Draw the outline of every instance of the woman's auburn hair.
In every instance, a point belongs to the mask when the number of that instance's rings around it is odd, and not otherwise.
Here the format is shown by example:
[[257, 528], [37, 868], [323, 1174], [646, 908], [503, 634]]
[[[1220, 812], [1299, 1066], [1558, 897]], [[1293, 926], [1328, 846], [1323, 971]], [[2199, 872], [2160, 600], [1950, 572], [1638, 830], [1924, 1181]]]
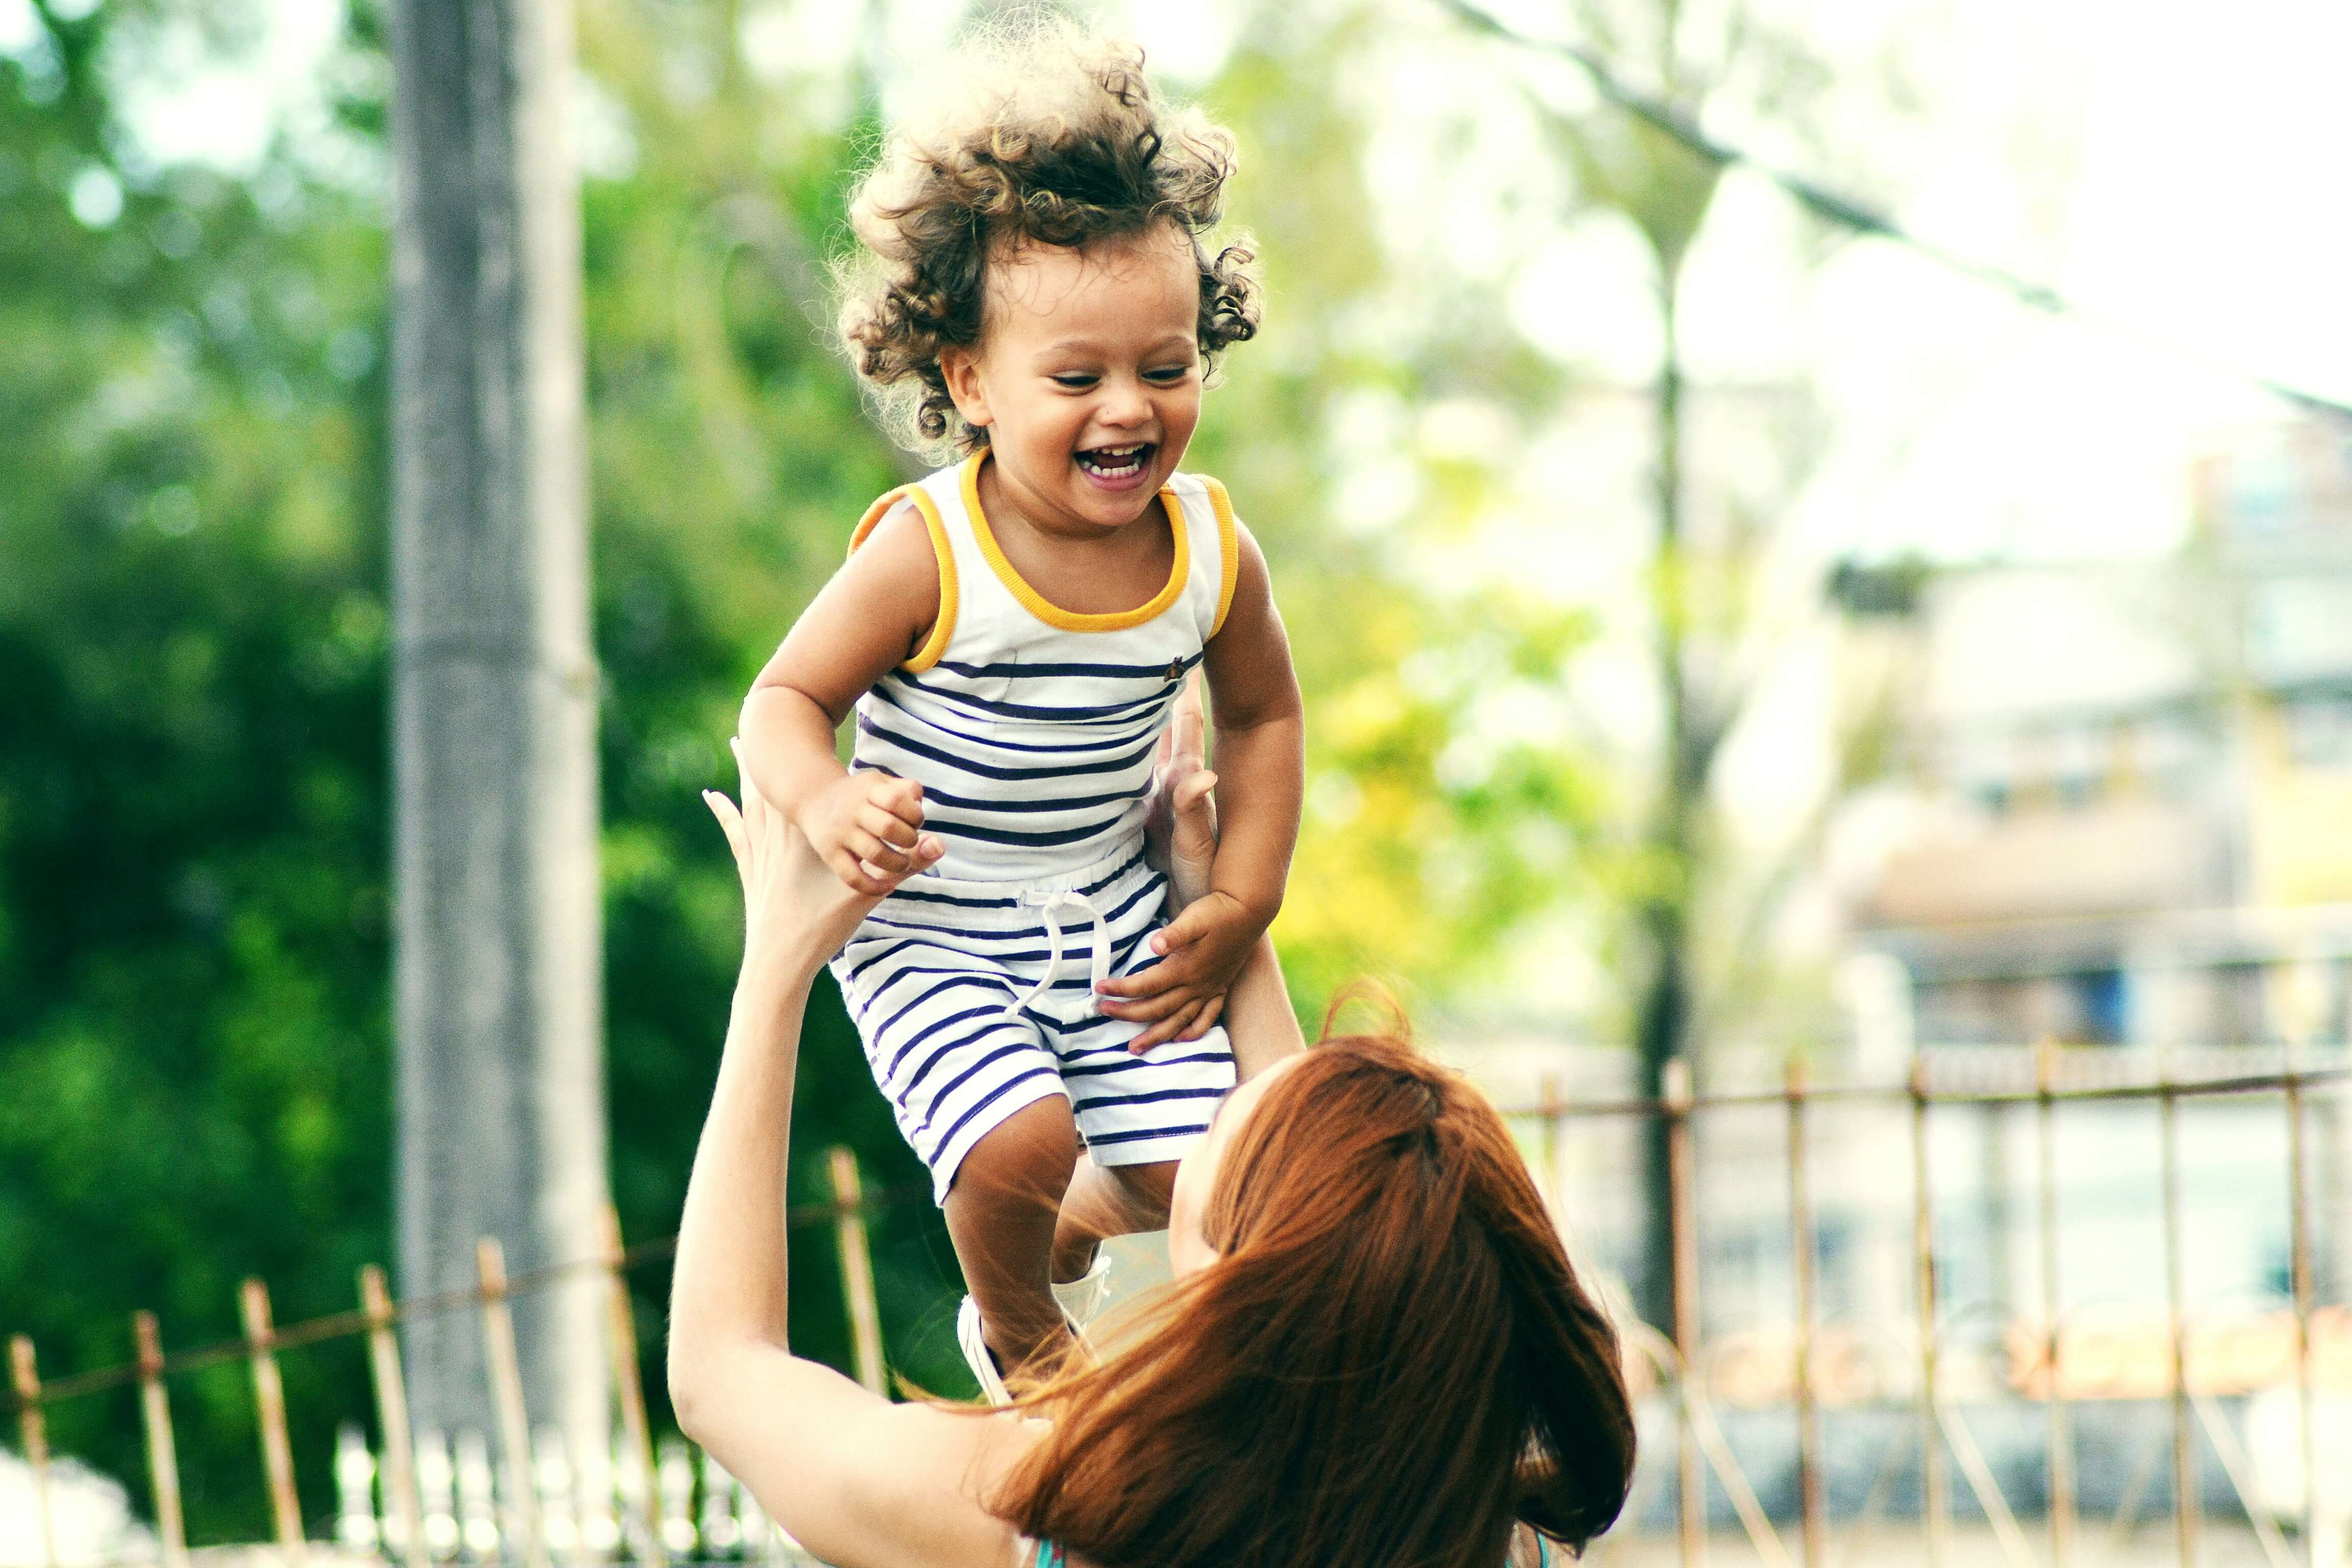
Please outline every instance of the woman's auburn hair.
[[1108, 1568], [1499, 1568], [1520, 1522], [1577, 1552], [1617, 1519], [1629, 1488], [1636, 1440], [1614, 1328], [1581, 1285], [1502, 1117], [1478, 1089], [1391, 1035], [1328, 1037], [1270, 1086], [1226, 1152], [1202, 1224], [1218, 1259], [1171, 1288], [1139, 1341], [1099, 1367], [1075, 1367], [1024, 1402], [1052, 1422], [988, 1500], [1019, 1530]]
[[1255, 332], [1260, 310], [1246, 242], [1210, 251], [1203, 237], [1222, 218], [1223, 188], [1236, 167], [1233, 137], [1196, 110], [1160, 100], [1144, 72], [1140, 47], [1095, 37], [1048, 14], [1032, 13], [1001, 24], [955, 51], [922, 96], [924, 109], [891, 132], [849, 201], [849, 220], [862, 248], [835, 268], [843, 296], [838, 330], [857, 369], [872, 386], [893, 435], [909, 446], [975, 450], [987, 437], [962, 419], [947, 391], [940, 351], [981, 344], [989, 263], [1023, 244], [1078, 248], [1167, 226], [1187, 244], [1199, 276], [1198, 345], [1205, 361]]

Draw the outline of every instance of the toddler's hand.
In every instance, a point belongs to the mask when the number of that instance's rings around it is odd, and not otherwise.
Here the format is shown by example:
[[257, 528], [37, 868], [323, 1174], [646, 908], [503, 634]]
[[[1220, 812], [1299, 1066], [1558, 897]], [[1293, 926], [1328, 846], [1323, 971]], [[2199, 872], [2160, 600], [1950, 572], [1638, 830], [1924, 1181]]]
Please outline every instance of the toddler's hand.
[[920, 784], [872, 770], [850, 773], [802, 803], [793, 818], [821, 859], [853, 890], [877, 898], [890, 893], [903, 878], [938, 859], [943, 848], [936, 836], [923, 835]]
[[1100, 1010], [1108, 1016], [1151, 1025], [1129, 1045], [1138, 1056], [1169, 1039], [1197, 1039], [1213, 1025], [1223, 1007], [1226, 994], [1268, 923], [1228, 892], [1210, 891], [1187, 906], [1166, 928], [1150, 939], [1153, 951], [1162, 955], [1161, 962], [1139, 973], [1104, 982], [1098, 988]]

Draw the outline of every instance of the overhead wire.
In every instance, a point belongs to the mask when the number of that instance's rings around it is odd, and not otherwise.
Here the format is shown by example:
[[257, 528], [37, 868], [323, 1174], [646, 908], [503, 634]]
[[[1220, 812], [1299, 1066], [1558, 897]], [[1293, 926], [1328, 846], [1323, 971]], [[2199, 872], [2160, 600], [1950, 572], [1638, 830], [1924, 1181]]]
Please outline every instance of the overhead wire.
[[2126, 321], [2086, 310], [2049, 285], [1962, 254], [1914, 234], [1886, 213], [1705, 131], [1691, 116], [1667, 100], [1628, 83], [1599, 52], [1571, 42], [1530, 37], [1466, 0], [1432, 0], [1434, 5], [1474, 32], [1526, 51], [1564, 58], [1579, 67], [1605, 100], [1719, 167], [1744, 167], [1769, 180], [1815, 216], [1863, 236], [1882, 239], [1930, 259], [1950, 271], [2006, 292], [2028, 308], [2116, 335], [2126, 336], [2253, 385], [2303, 408], [2352, 421], [2352, 404], [2232, 363], [2223, 355]]

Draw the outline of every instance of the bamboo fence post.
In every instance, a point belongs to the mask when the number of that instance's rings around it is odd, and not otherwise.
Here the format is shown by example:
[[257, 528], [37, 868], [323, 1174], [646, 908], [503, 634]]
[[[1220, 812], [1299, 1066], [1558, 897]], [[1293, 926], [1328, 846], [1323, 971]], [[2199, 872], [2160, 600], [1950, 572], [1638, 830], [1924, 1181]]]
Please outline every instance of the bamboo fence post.
[[2315, 1391], [2312, 1339], [2314, 1289], [2306, 1163], [2306, 1116], [2299, 1051], [2290, 1058], [2284, 1094], [2289, 1133], [2292, 1290], [2296, 1332], [2295, 1366], [2298, 1414], [2297, 1443], [2304, 1482], [2302, 1521], [2305, 1549], [2314, 1568], [2322, 1562], [2318, 1453], [2315, 1438]]
[[152, 1311], [135, 1311], [132, 1321], [138, 1371], [142, 1426], [157, 1529], [164, 1568], [187, 1568], [190, 1559], [185, 1538], [182, 1492], [166, 1392], [163, 1381], [164, 1361], [158, 1320]]
[[829, 1171], [835, 1201], [836, 1237], [845, 1308], [852, 1328], [855, 1365], [860, 1384], [877, 1395], [885, 1394], [887, 1386], [868, 1237], [862, 1206], [862, 1184], [854, 1152], [844, 1145], [830, 1150]]
[[1799, 1426], [1799, 1483], [1803, 1552], [1807, 1568], [1820, 1568], [1826, 1560], [1827, 1542], [1820, 1445], [1820, 1423], [1813, 1387], [1812, 1355], [1816, 1312], [1815, 1224], [1810, 1179], [1807, 1110], [1810, 1086], [1804, 1061], [1791, 1056], [1786, 1067], [1787, 1126], [1795, 1322], [1792, 1371]]
[[527, 1568], [551, 1568], [537, 1492], [529, 1425], [502, 1249], [496, 1238], [478, 1238], [476, 1253], [487, 1365], [507, 1479], [505, 1500], [521, 1538]]
[[2158, 1101], [2161, 1180], [2172, 1407], [2172, 1473], [2177, 1560], [2182, 1568], [2192, 1568], [2197, 1561], [2200, 1505], [2188, 1377], [2187, 1321], [2178, 1126], [2179, 1096], [2173, 1086], [2171, 1063], [2162, 1067]]
[[1935, 1568], [1942, 1562], [1947, 1510], [1942, 1447], [1937, 1410], [1938, 1353], [1937, 1268], [1934, 1249], [1933, 1205], [1927, 1126], [1929, 1101], [1926, 1058], [1915, 1055], [1909, 1081], [1914, 1188], [1914, 1252], [1919, 1336], [1920, 1376], [1919, 1405], [1922, 1477], [1922, 1526], [1927, 1564]]
[[635, 1481], [633, 1502], [644, 1531], [646, 1562], [649, 1568], [667, 1568], [667, 1552], [661, 1540], [655, 1458], [640, 1369], [632, 1304], [624, 1270], [625, 1256], [617, 1208], [609, 1203], [603, 1208], [603, 1259], [607, 1280], [607, 1335], [629, 1468]]
[[2056, 1143], [2054, 1089], [2058, 1057], [2055, 1042], [2044, 1038], [2036, 1047], [2036, 1121], [2039, 1149], [2037, 1207], [2041, 1259], [2046, 1387], [2048, 1516], [2053, 1568], [2066, 1568], [2072, 1549], [2075, 1521], [2075, 1488], [2072, 1427], [2063, 1377], [2061, 1250], [2058, 1232]]
[[32, 1478], [45, 1568], [58, 1568], [57, 1541], [49, 1486], [47, 1428], [34, 1345], [28, 1335], [12, 1336], [10, 1349], [12, 1387], [19, 1405], [18, 1412], [20, 1440]]
[[368, 1353], [383, 1454], [380, 1472], [383, 1506], [387, 1521], [397, 1533], [397, 1539], [384, 1543], [397, 1550], [406, 1568], [429, 1568], [429, 1553], [424, 1530], [422, 1500], [415, 1466], [415, 1449], [405, 1394], [404, 1377], [395, 1331], [395, 1314], [383, 1268], [372, 1263], [360, 1270], [359, 1282], [362, 1307], [368, 1321]]
[[270, 1497], [276, 1542], [289, 1563], [301, 1563], [307, 1554], [295, 1479], [282, 1383], [275, 1356], [276, 1341], [267, 1285], [257, 1278], [248, 1278], [240, 1288], [240, 1309], [254, 1387], [265, 1477]]
[[1661, 1079], [1669, 1151], [1669, 1215], [1673, 1268], [1673, 1334], [1680, 1361], [1678, 1543], [1683, 1564], [1705, 1563], [1706, 1552], [1706, 1489], [1695, 1426], [1696, 1384], [1702, 1375], [1697, 1287], [1699, 1249], [1696, 1234], [1696, 1175], [1690, 1126], [1694, 1098], [1693, 1079], [1687, 1059], [1678, 1057], [1665, 1062]]

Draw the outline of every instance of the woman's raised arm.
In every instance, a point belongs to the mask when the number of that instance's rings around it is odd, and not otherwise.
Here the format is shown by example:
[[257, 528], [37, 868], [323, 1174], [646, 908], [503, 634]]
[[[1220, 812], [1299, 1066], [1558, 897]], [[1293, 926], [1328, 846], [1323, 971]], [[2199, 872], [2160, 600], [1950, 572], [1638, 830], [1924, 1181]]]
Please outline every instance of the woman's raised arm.
[[[1011, 1552], [1012, 1527], [982, 1509], [970, 1489], [1026, 1444], [1018, 1424], [882, 1400], [826, 1366], [792, 1354], [786, 1335], [788, 1287], [783, 1215], [793, 1089], [803, 1014], [815, 974], [876, 900], [852, 893], [748, 783], [741, 809], [714, 791], [708, 798], [735, 853], [746, 896], [746, 947], [713, 1098], [692, 1167], [675, 1261], [667, 1364], [671, 1398], [683, 1429], [750, 1488], [767, 1510], [806, 1548], [839, 1568], [1003, 1567]], [[938, 858], [934, 840], [918, 850], [919, 866]]]
[[[1220, 837], [1213, 790], [1218, 776], [1206, 766], [1201, 682], [1197, 675], [1178, 700], [1169, 731], [1162, 736], [1147, 828], [1150, 858], [1170, 877], [1169, 910], [1172, 914], [1206, 892]], [[1206, 1013], [1194, 1027], [1202, 1032], [1222, 1015], [1235, 1058], [1239, 1078], [1246, 1081], [1285, 1057], [1305, 1048], [1306, 1042], [1292, 1007], [1271, 938], [1262, 934], [1223, 1003]]]

